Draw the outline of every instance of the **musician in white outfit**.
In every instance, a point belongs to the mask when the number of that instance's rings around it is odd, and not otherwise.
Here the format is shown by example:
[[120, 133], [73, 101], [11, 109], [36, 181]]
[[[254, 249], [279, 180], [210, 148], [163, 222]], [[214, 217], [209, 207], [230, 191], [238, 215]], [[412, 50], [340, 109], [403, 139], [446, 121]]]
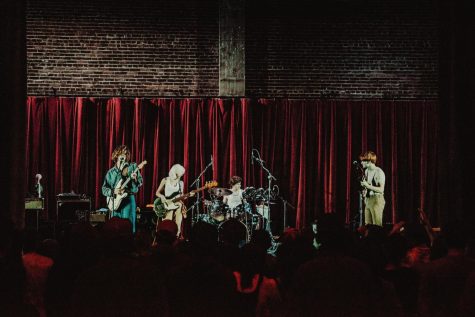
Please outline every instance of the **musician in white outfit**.
[[[156, 196], [162, 199], [162, 201], [168, 200], [183, 194], [183, 182], [181, 179], [185, 173], [185, 168], [179, 164], [175, 164], [170, 168], [168, 177], [163, 178], [156, 192]], [[173, 220], [175, 221], [178, 227], [177, 237], [182, 239], [182, 222], [183, 218], [186, 218], [186, 208], [183, 203], [179, 202], [175, 204], [177, 204], [178, 208], [172, 210], [168, 210], [166, 214], [164, 219]], [[190, 196], [194, 196], [194, 192], [190, 192]]]
[[229, 183], [231, 194], [227, 195], [223, 197], [223, 202], [228, 205], [230, 211], [229, 212], [226, 218], [236, 218], [243, 221], [247, 218], [251, 216], [252, 211], [249, 204], [247, 202], [243, 197], [243, 190], [241, 189], [242, 183], [242, 178], [238, 176], [234, 176], [230, 179]]
[[229, 182], [231, 193], [230, 195], [224, 196], [223, 201], [224, 203], [228, 205], [231, 210], [235, 209], [235, 208], [243, 203], [243, 197], [242, 195], [243, 191], [241, 188], [242, 178], [238, 176], [232, 176]]

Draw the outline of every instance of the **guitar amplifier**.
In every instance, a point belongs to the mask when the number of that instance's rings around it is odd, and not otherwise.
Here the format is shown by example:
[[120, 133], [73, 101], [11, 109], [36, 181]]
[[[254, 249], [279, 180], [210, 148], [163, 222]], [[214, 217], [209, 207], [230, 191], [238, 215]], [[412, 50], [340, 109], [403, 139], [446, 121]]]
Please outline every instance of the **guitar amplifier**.
[[44, 198], [25, 198], [25, 210], [43, 210], [44, 208]]
[[71, 198], [73, 197], [63, 197], [57, 194], [56, 214], [58, 222], [78, 222], [84, 219], [77, 219], [83, 217], [81, 211], [87, 211], [91, 210], [92, 206], [91, 197], [82, 196]]
[[93, 226], [97, 225], [101, 223], [105, 223], [106, 222], [107, 216], [105, 213], [101, 213], [96, 211], [97, 212], [91, 212], [89, 215], [89, 221]]

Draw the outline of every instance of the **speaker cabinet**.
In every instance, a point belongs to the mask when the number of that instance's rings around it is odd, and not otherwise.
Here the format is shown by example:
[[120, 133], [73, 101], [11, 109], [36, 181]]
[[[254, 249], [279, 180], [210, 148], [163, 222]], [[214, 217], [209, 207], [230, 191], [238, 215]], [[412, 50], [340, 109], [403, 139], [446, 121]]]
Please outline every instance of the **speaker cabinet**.
[[83, 219], [77, 219], [86, 211], [90, 211], [92, 207], [91, 200], [90, 198], [82, 198], [78, 199], [57, 199], [57, 222], [78, 222]]

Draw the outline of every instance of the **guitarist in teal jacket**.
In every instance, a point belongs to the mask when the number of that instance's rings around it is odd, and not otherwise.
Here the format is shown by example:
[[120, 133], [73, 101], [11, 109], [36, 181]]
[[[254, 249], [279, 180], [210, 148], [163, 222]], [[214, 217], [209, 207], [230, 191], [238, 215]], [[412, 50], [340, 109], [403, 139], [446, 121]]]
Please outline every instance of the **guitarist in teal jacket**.
[[[135, 195], [143, 182], [142, 176], [139, 171], [140, 167], [138, 167], [136, 163], [130, 163], [130, 150], [124, 145], [119, 145], [113, 152], [111, 158], [115, 166], [108, 170], [105, 176], [104, 182], [102, 186], [102, 194], [107, 197], [108, 205], [114, 205], [109, 202], [116, 203], [120, 201], [119, 207], [109, 207], [112, 217], [116, 216], [125, 219], [129, 219], [132, 225], [133, 231], [135, 234], [136, 214], [136, 206]], [[120, 186], [125, 183], [125, 186]], [[124, 192], [126, 195], [124, 198]]]

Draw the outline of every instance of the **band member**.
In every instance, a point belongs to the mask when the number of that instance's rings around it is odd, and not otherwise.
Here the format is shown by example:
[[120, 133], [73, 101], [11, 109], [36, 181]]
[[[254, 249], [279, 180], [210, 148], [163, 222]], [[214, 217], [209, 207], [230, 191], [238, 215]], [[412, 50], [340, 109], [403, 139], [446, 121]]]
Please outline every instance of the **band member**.
[[371, 151], [369, 151], [359, 156], [364, 170], [364, 178], [361, 182], [361, 184], [364, 188], [365, 204], [365, 225], [371, 224], [381, 226], [382, 226], [383, 216], [383, 212], [385, 204], [384, 193], [385, 179], [385, 175], [382, 169], [376, 165], [377, 157], [375, 153]]
[[[170, 168], [168, 177], [163, 178], [156, 192], [156, 196], [158, 197], [163, 201], [165, 201], [183, 194], [183, 182], [181, 179], [185, 172], [185, 168], [179, 164], [175, 164]], [[177, 237], [181, 238], [182, 228], [182, 222], [183, 218], [186, 218], [186, 208], [183, 203], [179, 202], [177, 204], [177, 208], [172, 210], [168, 210], [166, 214], [164, 219], [173, 220], [176, 222], [178, 229], [177, 233]], [[194, 196], [194, 193], [190, 193], [190, 196]]]
[[[134, 234], [135, 233], [136, 215], [136, 206], [135, 195], [142, 184], [143, 180], [136, 163], [130, 163], [130, 152], [126, 145], [121, 145], [116, 147], [111, 156], [111, 160], [114, 162], [114, 166], [106, 173], [102, 188], [102, 194], [107, 197], [114, 197], [114, 195], [121, 195], [125, 192], [128, 194], [122, 200], [119, 206], [116, 210], [111, 210], [112, 216], [114, 216], [130, 220]], [[117, 188], [117, 185], [122, 179], [123, 183], [129, 176], [131, 180], [124, 188]]]
[[232, 193], [229, 195], [223, 197], [223, 202], [228, 205], [231, 210], [232, 210], [243, 203], [243, 197], [242, 195], [243, 191], [241, 188], [242, 178], [238, 176], [232, 176], [229, 182], [230, 189]]

